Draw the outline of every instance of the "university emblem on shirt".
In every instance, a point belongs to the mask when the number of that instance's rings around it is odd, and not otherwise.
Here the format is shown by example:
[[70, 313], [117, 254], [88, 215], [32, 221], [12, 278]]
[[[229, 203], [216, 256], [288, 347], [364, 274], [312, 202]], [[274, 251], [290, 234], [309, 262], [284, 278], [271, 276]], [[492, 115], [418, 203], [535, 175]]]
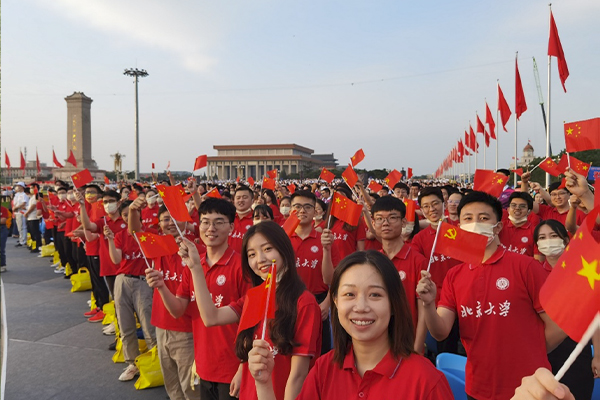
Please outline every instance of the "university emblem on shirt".
[[219, 286], [223, 286], [225, 284], [226, 280], [226, 279], [225, 275], [219, 275], [216, 280], [216, 282]]
[[523, 243], [527, 243], [529, 240], [527, 236], [525, 236], [521, 238], [521, 240]]
[[247, 230], [252, 226], [250, 225], [246, 225], [245, 229], [246, 227], [246, 231]]
[[319, 247], [316, 245], [315, 245], [311, 247], [311, 251], [314, 253], [317, 253], [319, 251]]
[[121, 223], [121, 228], [124, 229], [128, 226], [124, 223], [122, 225]]
[[406, 279], [406, 275], [405, 271], [401, 270], [400, 269], [399, 274], [401, 281], [404, 281]]
[[496, 285], [497, 289], [502, 290], [506, 290], [509, 286], [509, 280], [506, 278], [502, 277], [497, 280]]

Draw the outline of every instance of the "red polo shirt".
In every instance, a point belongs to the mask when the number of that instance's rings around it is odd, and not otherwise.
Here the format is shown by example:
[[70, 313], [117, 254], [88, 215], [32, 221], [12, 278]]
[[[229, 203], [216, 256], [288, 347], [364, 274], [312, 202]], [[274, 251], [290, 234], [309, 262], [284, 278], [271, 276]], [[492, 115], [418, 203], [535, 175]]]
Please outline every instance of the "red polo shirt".
[[535, 260], [529, 257], [510, 252], [500, 246], [490, 259], [481, 265], [461, 264], [450, 270], [443, 284], [441, 299], [438, 305], [457, 313], [461, 338], [467, 353], [466, 378], [466, 393], [479, 400], [510, 399], [524, 376], [532, 375], [538, 367], [551, 368], [547, 357], [544, 330], [545, 326], [538, 314], [543, 312], [539, 299], [539, 291], [549, 273]]
[[[301, 238], [294, 232], [290, 238], [296, 257], [296, 267], [298, 274], [306, 286], [309, 291], [315, 295], [328, 291], [328, 286], [323, 281], [322, 269], [323, 249], [321, 242], [321, 233], [316, 231], [313, 227], [309, 235], [304, 239]], [[339, 254], [333, 245], [332, 247], [332, 259], [334, 267], [340, 262]]]
[[[68, 201], [64, 200], [65, 201], [59, 201], [56, 206], [58, 210], [58, 211], [65, 212], [65, 213], [72, 212], [72, 207]], [[68, 218], [66, 219], [58, 218], [57, 228], [57, 232], [66, 232], [67, 225], [69, 220]], [[64, 226], [63, 222], [65, 222]]]
[[[239, 360], [236, 356], [234, 350], [235, 341], [237, 334], [238, 324], [232, 324], [220, 326], [206, 327], [202, 321], [197, 305], [192, 314], [192, 323], [196, 371], [201, 379], [212, 382], [225, 383], [230, 383], [239, 366]], [[209, 267], [206, 261], [206, 253], [201, 255], [201, 262], [209, 292], [216, 307], [223, 307], [244, 297], [251, 284], [245, 280], [242, 274], [240, 255], [229, 246], [220, 260]], [[188, 299], [195, 304], [194, 286], [191, 273], [189, 268], [184, 268], [182, 281], [177, 290], [177, 296]]]
[[355, 230], [349, 231], [345, 230], [344, 227], [345, 223], [338, 219], [332, 226], [331, 230], [334, 235], [334, 245], [337, 249], [340, 257], [340, 260], [351, 254], [357, 250], [357, 245], [359, 241], [364, 241], [366, 238], [366, 227], [361, 217]]
[[149, 227], [154, 228], [158, 228], [159, 223], [158, 220], [158, 216], [159, 206], [155, 203], [153, 207], [148, 206], [142, 209], [141, 214], [142, 224], [145, 229]]
[[[538, 215], [542, 220], [553, 219], [558, 221], [565, 225], [566, 219], [568, 212], [568, 208], [566, 212], [560, 213], [558, 211], [555, 207], [546, 205], [539, 205]], [[579, 227], [582, 223], [586, 215], [581, 210], [577, 209], [576, 212], [576, 222]]]
[[[293, 340], [297, 344], [289, 355], [278, 354], [278, 349], [274, 347], [270, 337], [270, 331], [265, 335], [265, 339], [271, 347], [276, 365], [272, 373], [272, 379], [276, 399], [284, 400], [285, 388], [291, 369], [291, 361], [292, 355], [310, 357], [310, 369], [313, 365], [320, 352], [321, 344], [321, 333], [322, 325], [320, 309], [313, 295], [308, 291], [304, 291], [297, 300], [297, 313], [295, 325], [295, 332]], [[256, 400], [257, 396], [254, 379], [249, 372], [247, 362], [243, 366], [241, 387], [239, 398], [245, 400]], [[245, 297], [229, 305], [241, 317]], [[262, 333], [262, 327], [260, 323], [255, 329], [255, 338], [259, 338]]]
[[442, 372], [436, 369], [431, 362], [419, 355], [413, 354], [406, 358], [395, 359], [389, 351], [384, 357], [373, 369], [365, 372], [362, 379], [357, 370], [352, 347], [345, 356], [342, 369], [333, 361], [334, 351], [328, 353], [319, 358], [305, 380], [300, 394], [296, 400], [334, 399], [355, 400], [399, 398], [414, 400], [452, 400], [454, 397], [447, 381]]
[[[101, 240], [98, 239], [91, 241], [86, 241], [85, 249], [87, 257], [88, 256], [99, 256], [99, 251], [100, 241]], [[85, 207], [87, 214], [89, 218], [92, 218], [91, 214], [93, 205], [86, 201], [85, 202]]]
[[[417, 326], [418, 316], [416, 287], [421, 278], [420, 271], [427, 269], [427, 260], [422, 255], [411, 248], [411, 246], [405, 243], [401, 249], [391, 260], [398, 271], [405, 291], [406, 293], [415, 331]], [[382, 248], [381, 252], [387, 255]]]
[[539, 220], [536, 214], [529, 213], [534, 216], [528, 219], [524, 224], [518, 227], [513, 224], [508, 218], [508, 213], [504, 213], [502, 221], [503, 227], [498, 236], [499, 236], [500, 241], [507, 249], [509, 251], [533, 257], [536, 254], [540, 254], [534, 241], [533, 234]]
[[[431, 280], [435, 283], [437, 288], [436, 297], [436, 307], [440, 298], [442, 285], [448, 271], [453, 267], [462, 262], [457, 260], [436, 252], [434, 253], [432, 262], [430, 268]], [[428, 260], [431, 256], [431, 252], [435, 238], [436, 230], [431, 225], [426, 228], [418, 232], [413, 238], [411, 242], [411, 246]]]
[[127, 225], [120, 215], [114, 222], [110, 217], [106, 216], [95, 221], [93, 221], [97, 226], [97, 233], [100, 235], [99, 240], [100, 274], [102, 276], [116, 276], [119, 265], [112, 262], [108, 249], [108, 245], [106, 237], [104, 235], [104, 227], [106, 223], [115, 235], [121, 231], [127, 229]]
[[[115, 234], [115, 238], [114, 240], [116, 248], [121, 250], [122, 254], [122, 259], [118, 269], [117, 270], [117, 275], [124, 274], [138, 276], [144, 276], [147, 265], [139, 245], [133, 236], [129, 233], [126, 228]], [[151, 233], [157, 233], [156, 231]]]
[[243, 238], [248, 229], [253, 225], [253, 213], [249, 212], [247, 215], [240, 219], [239, 214], [236, 214], [234, 221], [234, 228], [232, 232], [229, 237], [228, 241], [229, 247], [233, 248], [237, 252], [241, 254]]

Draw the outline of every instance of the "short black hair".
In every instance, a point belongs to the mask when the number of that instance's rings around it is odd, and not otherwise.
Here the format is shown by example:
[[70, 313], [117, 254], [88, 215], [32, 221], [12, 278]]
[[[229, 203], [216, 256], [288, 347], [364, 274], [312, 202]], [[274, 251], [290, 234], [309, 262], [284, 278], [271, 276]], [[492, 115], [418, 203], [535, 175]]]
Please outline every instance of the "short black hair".
[[352, 199], [353, 195], [352, 191], [345, 185], [338, 185], [335, 189], [335, 191], [340, 192], [346, 196], [347, 198]]
[[424, 197], [430, 196], [432, 195], [438, 197], [442, 202], [444, 201], [443, 194], [440, 188], [438, 187], [424, 187], [420, 192], [418, 196], [418, 203], [421, 204], [423, 196]]
[[118, 210], [120, 215], [123, 211], [124, 210], [129, 208], [129, 206], [134, 202], [130, 200], [125, 200], [127, 201], [124, 201], [120, 204]]
[[502, 220], [502, 207], [501, 203], [498, 198], [487, 193], [480, 191], [476, 191], [474, 190], [464, 195], [460, 202], [457, 210], [459, 217], [464, 206], [471, 203], [483, 203], [489, 205], [492, 209], [497, 218], [498, 222]]
[[499, 173], [504, 175], [508, 177], [510, 177], [510, 171], [507, 169], [499, 169], [495, 171], [497, 172], [495, 173]]
[[552, 219], [546, 219], [548, 220], [543, 220], [535, 227], [533, 235], [534, 241], [536, 243], [538, 242], [539, 232], [542, 226], [547, 225], [565, 242], [565, 244], [569, 242], [569, 236], [567, 231], [564, 225], [560, 222], [556, 220]]
[[204, 214], [214, 213], [221, 214], [226, 216], [231, 224], [235, 221], [236, 210], [232, 203], [226, 200], [214, 198], [208, 198], [201, 203], [198, 211], [201, 218]]
[[305, 190], [301, 190], [294, 192], [291, 196], [290, 201], [293, 201], [295, 198], [300, 197], [307, 198], [311, 200], [315, 205], [316, 203], [316, 196], [311, 191]]
[[162, 205], [161, 205], [159, 209], [158, 214], [157, 214], [159, 218], [160, 218], [163, 213], [168, 212], [170, 213], [166, 206], [164, 204]]
[[[562, 182], [553, 182], [555, 183], [551, 183], [548, 188], [548, 193], [552, 193], [553, 191], [558, 190], [561, 185]], [[559, 189], [564, 189], [566, 192], [570, 194], [569, 190], [565, 187], [563, 187]]]
[[113, 198], [118, 201], [119, 200], [121, 199], [121, 195], [117, 192], [114, 190], [106, 190], [102, 195], [103, 199], [105, 197], [109, 197]]
[[274, 219], [274, 216], [272, 208], [267, 205], [262, 204], [256, 205], [253, 211], [253, 217], [254, 219], [257, 215], [261, 215], [269, 217], [271, 221], [272, 220]]
[[253, 195], [253, 190], [249, 187], [245, 185], [241, 184], [236, 187], [234, 192], [234, 196], [239, 192], [244, 191], [248, 191], [252, 197]]
[[406, 184], [402, 182], [399, 182], [394, 185], [393, 190], [397, 189], [402, 189], [406, 190], [407, 194], [409, 192], [409, 188]]
[[383, 211], [398, 211], [401, 213], [401, 217], [404, 218], [406, 215], [406, 207], [403, 202], [399, 199], [395, 197], [391, 196], [384, 196], [377, 199], [371, 208], [371, 215], [374, 216], [376, 212]]
[[509, 204], [513, 199], [517, 198], [525, 200], [527, 203], [528, 209], [531, 210], [533, 209], [533, 200], [531, 196], [529, 193], [516, 191], [510, 195], [509, 200]]
[[89, 184], [85, 186], [84, 185], [84, 189], [92, 188], [97, 190], [98, 194], [100, 194], [101, 195], [103, 191], [102, 190], [97, 184]]

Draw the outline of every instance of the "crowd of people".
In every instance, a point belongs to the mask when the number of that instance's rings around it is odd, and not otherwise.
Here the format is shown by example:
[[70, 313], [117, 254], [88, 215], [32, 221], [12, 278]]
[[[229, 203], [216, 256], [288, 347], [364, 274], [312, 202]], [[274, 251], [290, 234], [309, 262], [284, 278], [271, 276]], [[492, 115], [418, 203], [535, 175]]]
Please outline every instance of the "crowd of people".
[[[183, 185], [189, 221], [176, 221], [162, 202], [160, 186], [148, 183], [108, 185], [90, 184], [78, 190], [59, 180], [48, 188], [20, 182], [14, 186], [10, 210], [2, 207], [2, 272], [6, 272], [5, 248], [8, 235], [16, 238], [16, 247], [26, 248], [28, 232], [33, 254], [52, 241], [61, 260], [52, 266], [67, 279], [84, 266], [89, 270], [96, 308], [84, 314], [91, 323], [104, 321], [103, 306], [114, 300], [117, 324], [106, 325], [102, 331], [109, 336], [118, 330], [126, 365], [119, 381], [131, 381], [140, 372], [133, 361], [139, 354], [137, 322], [149, 349], [156, 345], [169, 399], [313, 399], [382, 398], [397, 393], [408, 399], [453, 399], [452, 393], [444, 375], [431, 362], [439, 352], [466, 354], [466, 394], [470, 400], [560, 398], [590, 399], [595, 379], [600, 377], [600, 354], [587, 345], [559, 384], [553, 377], [576, 345], [545, 313], [539, 301], [539, 291], [587, 213], [594, 208], [594, 197], [584, 177], [568, 170], [565, 187], [556, 182], [546, 189], [523, 174], [519, 188], [506, 187], [498, 198], [460, 182], [404, 180], [373, 193], [360, 181], [352, 188], [342, 181], [279, 181], [274, 191], [242, 182], [157, 181], [157, 185]], [[464, 263], [434, 250], [437, 227], [441, 221], [487, 237], [485, 256], [478, 265]], [[262, 323], [239, 331], [238, 324], [248, 302], [247, 291], [267, 280], [273, 262], [276, 266], [276, 316], [267, 323], [264, 333]], [[173, 236], [179, 245], [179, 253], [146, 260], [135, 233]], [[364, 206], [357, 226], [331, 216], [331, 203], [335, 193]], [[290, 235], [282, 227], [292, 214], [299, 221]], [[592, 234], [600, 241], [600, 225], [597, 220]], [[407, 215], [406, 201], [415, 201], [415, 209]], [[600, 330], [591, 341], [600, 349]]]

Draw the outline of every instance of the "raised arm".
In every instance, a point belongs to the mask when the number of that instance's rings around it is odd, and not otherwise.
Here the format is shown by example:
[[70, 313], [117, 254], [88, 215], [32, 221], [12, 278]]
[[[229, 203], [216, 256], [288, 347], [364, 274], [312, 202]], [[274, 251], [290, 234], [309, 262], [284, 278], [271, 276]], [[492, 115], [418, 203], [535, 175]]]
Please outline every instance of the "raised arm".
[[141, 211], [147, 204], [145, 199], [138, 197], [129, 206], [128, 225], [128, 229], [131, 234], [133, 234], [136, 232], [142, 232], [143, 228], [141, 221]]
[[90, 221], [85, 205], [85, 200], [83, 196], [80, 192], [76, 191], [75, 194], [76, 199], [80, 204], [80, 216], [82, 225], [84, 229], [94, 233], [98, 232], [98, 228], [96, 224]]
[[449, 309], [442, 307], [436, 309], [435, 304], [436, 293], [437, 291], [435, 283], [431, 279], [430, 273], [426, 271], [421, 271], [422, 277], [417, 286], [417, 292], [423, 305], [423, 312], [425, 319], [426, 325], [433, 338], [439, 341], [446, 339], [450, 332], [454, 323], [456, 314]]
[[334, 239], [333, 234], [330, 229], [327, 228], [323, 230], [321, 237], [321, 241], [323, 248], [322, 276], [325, 284], [329, 285], [331, 282], [333, 277], [334, 267], [332, 259], [332, 251]]

